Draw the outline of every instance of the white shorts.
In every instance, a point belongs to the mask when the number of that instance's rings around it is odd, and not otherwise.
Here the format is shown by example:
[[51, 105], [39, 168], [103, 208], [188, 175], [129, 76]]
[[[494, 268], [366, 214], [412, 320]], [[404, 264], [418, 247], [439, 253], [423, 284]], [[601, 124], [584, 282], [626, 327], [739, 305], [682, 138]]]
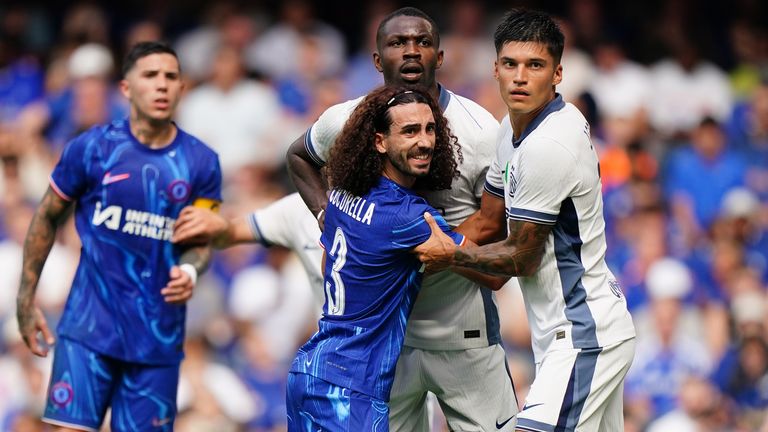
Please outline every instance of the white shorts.
[[601, 348], [554, 350], [546, 353], [541, 362], [536, 365], [536, 375], [526, 399], [524, 408], [518, 416], [517, 428], [522, 431], [549, 432], [556, 430], [579, 432], [608, 432], [623, 431], [623, 397], [624, 379], [633, 359], [635, 350], [635, 339], [633, 338]]
[[404, 346], [399, 357], [390, 398], [390, 432], [426, 432], [430, 431], [427, 392], [435, 394], [451, 431], [514, 431], [518, 404], [503, 348], [499, 344], [475, 349], [445, 351], [425, 350]]

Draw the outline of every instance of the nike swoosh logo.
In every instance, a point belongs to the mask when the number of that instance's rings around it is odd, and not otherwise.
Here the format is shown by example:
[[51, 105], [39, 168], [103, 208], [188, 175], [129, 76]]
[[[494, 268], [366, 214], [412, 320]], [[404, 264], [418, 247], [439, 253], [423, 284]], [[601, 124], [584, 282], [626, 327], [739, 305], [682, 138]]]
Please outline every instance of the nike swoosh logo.
[[497, 420], [496, 423], [496, 429], [502, 429], [508, 422], [514, 418], [515, 418], [514, 414], [513, 416], [504, 421], [500, 423]]
[[130, 173], [125, 173], [121, 174], [113, 175], [112, 176], [110, 172], [107, 172], [104, 176], [102, 181], [102, 185], [106, 185], [128, 179], [130, 177]]
[[171, 418], [165, 418], [161, 419], [153, 418], [152, 421], [152, 426], [155, 427], [160, 427], [167, 424], [171, 422]]
[[536, 403], [538, 404], [526, 405], [524, 406], [522, 410], [523, 411], [524, 411], [544, 404], [542, 403]]

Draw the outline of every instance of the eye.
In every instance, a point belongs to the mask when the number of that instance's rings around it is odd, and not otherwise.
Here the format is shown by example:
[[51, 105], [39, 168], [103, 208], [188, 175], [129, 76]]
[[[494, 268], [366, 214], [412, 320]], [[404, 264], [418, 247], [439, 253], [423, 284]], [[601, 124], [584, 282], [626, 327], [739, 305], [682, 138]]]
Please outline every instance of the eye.
[[529, 67], [532, 69], [540, 69], [544, 67], [543, 63], [539, 62], [532, 62]]
[[431, 123], [427, 125], [426, 130], [428, 133], [433, 134], [436, 130], [436, 125]]
[[403, 45], [403, 43], [402, 41], [398, 39], [399, 40], [394, 40], [390, 41], [388, 45], [392, 47], [398, 47]]
[[419, 45], [425, 47], [431, 47], [432, 45], [432, 41], [428, 39], [422, 39], [419, 41]]

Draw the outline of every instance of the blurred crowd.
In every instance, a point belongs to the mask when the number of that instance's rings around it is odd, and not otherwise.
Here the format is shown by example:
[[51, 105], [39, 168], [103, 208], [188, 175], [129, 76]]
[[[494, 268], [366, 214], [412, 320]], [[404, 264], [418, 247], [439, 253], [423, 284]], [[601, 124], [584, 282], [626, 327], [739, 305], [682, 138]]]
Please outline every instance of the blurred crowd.
[[[706, 2], [675, 0], [622, 4], [597, 0], [569, 0], [556, 2], [524, 1], [513, 4], [543, 9], [557, 16], [566, 35], [561, 94], [584, 112], [601, 159], [609, 265], [620, 280], [638, 331], [637, 353], [625, 387], [626, 431], [768, 431], [768, 62], [768, 4], [757, 0]], [[20, 339], [15, 322], [15, 297], [20, 277], [22, 244], [33, 210], [48, 185], [49, 174], [67, 140], [94, 125], [127, 116], [127, 106], [117, 90], [121, 57], [128, 47], [141, 40], [169, 40], [178, 52], [188, 87], [177, 111], [177, 124], [206, 142], [219, 153], [225, 176], [223, 214], [244, 215], [293, 191], [285, 172], [284, 151], [330, 105], [358, 96], [384, 82], [372, 64], [376, 27], [382, 17], [403, 4], [392, 1], [356, 3], [291, 0], [278, 2], [175, 2], [128, 2], [117, 9], [98, 2], [64, 2], [51, 9], [35, 2], [4, 2], [0, 7], [0, 303], [0, 430], [40, 431], [50, 359], [33, 358]], [[188, 339], [179, 395], [178, 431], [279, 431], [285, 428], [284, 388], [288, 365], [298, 347], [314, 330], [320, 310], [301, 266], [291, 251], [248, 244], [217, 253], [210, 271], [200, 279], [188, 312]], [[438, 21], [445, 61], [437, 76], [443, 86], [479, 102], [500, 119], [506, 114], [491, 73], [495, 54], [490, 36], [505, 7], [489, 1], [453, 0], [445, 4], [414, 2]], [[512, 282], [497, 297], [510, 364], [521, 402], [533, 374], [529, 335], [519, 290]], [[56, 243], [43, 273], [37, 298], [53, 325], [62, 310], [81, 248], [71, 220]]]

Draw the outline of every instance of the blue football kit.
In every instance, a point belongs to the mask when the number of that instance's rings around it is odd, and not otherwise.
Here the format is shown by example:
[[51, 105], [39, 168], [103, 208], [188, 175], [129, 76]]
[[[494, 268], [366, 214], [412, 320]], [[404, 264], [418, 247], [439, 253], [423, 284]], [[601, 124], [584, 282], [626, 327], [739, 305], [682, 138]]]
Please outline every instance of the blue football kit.
[[[170, 242], [176, 217], [184, 206], [201, 203], [214, 208], [221, 200], [221, 171], [216, 153], [194, 137], [177, 128], [176, 138], [164, 148], [153, 149], [138, 142], [131, 132], [128, 120], [121, 120], [91, 129], [72, 140], [66, 147], [51, 176], [51, 186], [60, 197], [75, 203], [75, 223], [82, 244], [81, 257], [67, 302], [57, 329], [59, 338], [54, 358], [54, 367], [44, 419], [52, 423], [98, 429], [108, 405], [113, 407], [113, 430], [170, 430], [175, 413], [175, 397], [183, 345], [186, 306], [165, 303], [160, 291], [168, 282], [171, 267], [178, 264], [183, 249]], [[137, 406], [131, 392], [140, 392], [146, 402]], [[136, 406], [144, 407], [152, 412], [144, 412]]]
[[388, 400], [394, 377], [395, 366], [403, 344], [406, 323], [421, 284], [421, 264], [411, 250], [431, 237], [431, 231], [423, 216], [425, 212], [430, 212], [443, 230], [459, 245], [464, 237], [452, 232], [443, 218], [418, 195], [382, 176], [377, 185], [361, 198], [336, 188], [330, 194], [321, 241], [326, 253], [324, 286], [326, 299], [318, 331], [299, 351], [292, 365], [288, 386], [289, 431], [341, 430], [356, 431], [388, 430]]

